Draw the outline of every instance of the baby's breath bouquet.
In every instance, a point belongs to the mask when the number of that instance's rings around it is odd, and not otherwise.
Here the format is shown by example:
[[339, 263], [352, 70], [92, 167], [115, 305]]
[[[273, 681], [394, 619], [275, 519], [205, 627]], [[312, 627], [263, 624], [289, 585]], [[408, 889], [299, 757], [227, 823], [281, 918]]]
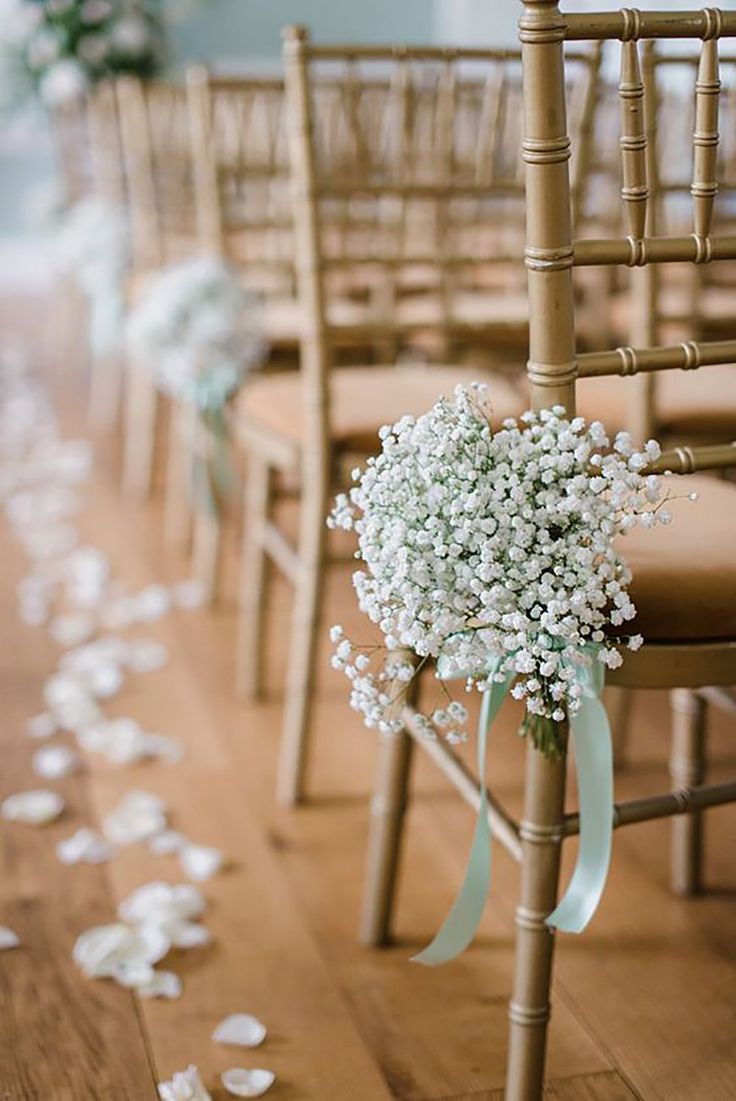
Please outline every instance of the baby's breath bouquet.
[[[483, 386], [458, 387], [452, 400], [441, 398], [430, 412], [416, 419], [408, 416], [381, 431], [382, 452], [355, 474], [351, 493], [339, 496], [328, 524], [357, 533], [363, 568], [353, 576], [359, 604], [384, 637], [378, 646], [355, 645], [338, 626], [330, 634], [336, 646], [333, 662], [351, 681], [351, 703], [369, 726], [388, 732], [399, 730], [406, 691], [419, 670], [433, 665], [441, 698], [420, 721], [430, 738], [442, 731], [451, 743], [465, 739], [466, 708], [451, 696], [448, 683], [460, 678], [469, 690], [489, 691], [493, 682], [513, 681], [510, 694], [526, 703], [523, 730], [548, 757], [560, 754], [558, 725], [578, 712], [582, 690], [580, 668], [598, 661], [613, 669], [621, 663], [622, 629], [637, 613], [628, 592], [631, 576], [616, 539], [635, 526], [669, 522], [659, 478], [644, 472], [661, 451], [653, 440], [637, 452], [623, 431], [611, 443], [601, 423], [566, 417], [560, 406], [493, 427]], [[641, 645], [640, 635], [627, 638], [631, 650]]]
[[150, 78], [159, 71], [166, 56], [166, 5], [163, 0], [0, 0], [0, 101], [12, 107], [35, 93], [47, 107], [56, 108], [79, 97], [101, 79], [124, 73]]

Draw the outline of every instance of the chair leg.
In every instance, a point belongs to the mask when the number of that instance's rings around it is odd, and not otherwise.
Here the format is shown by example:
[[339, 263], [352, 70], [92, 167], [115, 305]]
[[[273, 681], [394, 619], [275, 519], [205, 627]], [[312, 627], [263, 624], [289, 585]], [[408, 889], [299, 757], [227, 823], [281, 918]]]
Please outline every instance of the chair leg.
[[376, 947], [389, 943], [405, 816], [408, 799], [408, 789], [414, 746], [412, 738], [403, 730], [397, 734], [382, 735], [378, 771], [371, 807], [367, 860], [358, 940], [363, 944]]
[[[672, 722], [672, 745], [670, 761], [670, 778], [674, 789], [702, 784], [705, 779], [705, 763], [706, 703], [698, 694], [686, 689], [676, 689], [671, 694]], [[671, 824], [671, 877], [672, 889], [678, 895], [689, 896], [702, 890], [703, 813], [698, 811], [673, 817]]]
[[325, 501], [319, 485], [311, 486], [305, 469], [300, 531], [299, 562], [296, 579], [286, 691], [284, 721], [281, 740], [277, 785], [277, 800], [284, 805], [294, 805], [303, 799], [307, 760], [309, 723], [311, 717], [322, 594], [326, 563], [326, 544]]
[[241, 559], [238, 601], [236, 680], [238, 692], [248, 699], [255, 700], [261, 697], [263, 689], [263, 636], [267, 589], [267, 576], [269, 565], [263, 546], [263, 528], [269, 517], [271, 493], [271, 468], [265, 460], [254, 454], [248, 455], [242, 526]]
[[220, 514], [200, 507], [194, 517], [194, 539], [192, 573], [201, 586], [206, 602], [212, 605], [216, 602], [219, 588], [222, 541], [222, 522]]
[[170, 416], [164, 511], [164, 532], [167, 545], [173, 549], [187, 552], [192, 532], [192, 443], [189, 430], [190, 409], [174, 404]]
[[612, 737], [614, 767], [620, 770], [628, 767], [628, 752], [630, 740], [631, 720], [634, 701], [634, 693], [633, 689], [607, 686], [604, 690], [604, 702], [609, 719]]
[[509, 1009], [510, 1031], [505, 1101], [541, 1101], [543, 1094], [547, 1031], [550, 1014], [550, 994], [554, 941], [554, 935], [545, 924], [545, 919], [553, 910], [557, 900], [565, 787], [565, 761], [549, 761], [530, 744], [527, 751], [524, 815], [521, 828], [522, 854], [521, 893], [515, 921], [517, 926], [514, 987]]
[[112, 431], [115, 427], [119, 417], [122, 365], [119, 353], [91, 353], [88, 417], [92, 428], [98, 431]]
[[157, 391], [151, 375], [144, 367], [132, 364], [128, 368], [125, 422], [125, 433], [122, 481], [124, 492], [139, 500], [146, 500], [150, 495], [152, 488], [156, 429]]

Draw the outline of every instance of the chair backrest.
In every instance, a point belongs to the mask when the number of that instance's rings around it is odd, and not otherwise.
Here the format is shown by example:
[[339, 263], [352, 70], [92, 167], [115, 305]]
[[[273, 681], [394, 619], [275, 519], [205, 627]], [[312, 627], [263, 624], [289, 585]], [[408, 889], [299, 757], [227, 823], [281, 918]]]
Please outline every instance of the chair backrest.
[[[560, 13], [557, 0], [525, 0], [520, 24], [524, 69], [524, 154], [527, 189], [527, 237], [525, 253], [530, 297], [530, 339], [528, 371], [535, 408], [561, 404], [574, 413], [576, 378], [636, 374], [649, 381], [655, 371], [730, 363], [736, 358], [736, 340], [703, 343], [690, 340], [668, 347], [631, 347], [577, 354], [573, 270], [580, 267], [626, 265], [638, 272], [650, 273], [652, 265], [676, 263], [707, 264], [736, 258], [736, 236], [713, 231], [720, 85], [718, 39], [736, 37], [736, 13], [709, 9], [692, 12], [642, 12], [632, 9], [571, 14]], [[570, 153], [565, 97], [565, 42], [620, 41], [621, 61], [619, 91], [621, 114], [622, 199], [629, 235], [599, 239], [574, 239], [571, 220], [571, 190], [568, 168]], [[644, 86], [639, 54], [641, 41], [664, 39], [701, 40], [695, 87], [691, 232], [681, 235], [650, 235], [647, 228], [651, 159], [648, 155]], [[643, 299], [641, 284], [636, 285], [635, 303]], [[656, 133], [658, 121], [656, 110], [649, 127]]]
[[[519, 243], [523, 234], [523, 183], [519, 169], [518, 110], [521, 101], [519, 50], [312, 45], [304, 28], [291, 27], [284, 33], [284, 61], [288, 111], [298, 283], [305, 314], [302, 362], [306, 385], [314, 387], [313, 408], [326, 409], [327, 377], [338, 347], [352, 338], [356, 343], [381, 342], [387, 356], [393, 356], [417, 334], [436, 332], [442, 354], [451, 340], [475, 338], [486, 329], [504, 334], [512, 327], [503, 295], [511, 288], [523, 296], [523, 329], [526, 333], [526, 306]], [[569, 62], [585, 75], [570, 92], [574, 99], [590, 85], [597, 70], [595, 54], [577, 52]], [[592, 122], [585, 95], [579, 114], [581, 130]], [[348, 320], [358, 305], [363, 307], [360, 320]]]
[[89, 95], [87, 103], [88, 135], [93, 192], [104, 201], [114, 206], [123, 207], [127, 201], [127, 188], [121, 137], [116, 90], [113, 81], [104, 81], [97, 85]]
[[71, 205], [79, 201], [90, 193], [92, 182], [87, 110], [87, 101], [85, 95], [79, 95], [53, 109], [50, 114], [52, 143], [63, 192], [64, 204]]
[[205, 252], [223, 256], [241, 269], [244, 280], [265, 293], [293, 292], [293, 231], [283, 76], [253, 75], [238, 77], [215, 77], [204, 66], [193, 66], [187, 72], [187, 90], [190, 114], [193, 170], [199, 246]]
[[116, 82], [122, 146], [127, 182], [134, 271], [147, 271], [193, 254], [196, 249], [196, 230], [188, 106], [185, 85], [160, 81], [142, 81], [127, 75]]

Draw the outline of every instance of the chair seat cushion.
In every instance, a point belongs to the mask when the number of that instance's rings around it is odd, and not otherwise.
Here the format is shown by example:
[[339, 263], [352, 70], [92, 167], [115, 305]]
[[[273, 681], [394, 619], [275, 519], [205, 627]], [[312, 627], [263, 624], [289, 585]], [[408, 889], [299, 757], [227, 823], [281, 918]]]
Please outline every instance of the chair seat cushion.
[[[710, 434], [729, 437], [736, 436], [736, 364], [723, 366], [705, 367], [697, 371], [665, 371], [655, 378], [655, 416], [658, 429], [679, 436]], [[576, 411], [587, 419], [601, 419], [611, 431], [627, 426], [629, 412], [637, 401], [637, 378], [604, 377], [578, 380], [576, 391]]]
[[[417, 415], [429, 410], [440, 395], [451, 396], [456, 384], [486, 381], [490, 389], [490, 403], [496, 424], [506, 417], [517, 417], [526, 408], [516, 389], [500, 377], [489, 377], [475, 368], [415, 366], [337, 368], [331, 375], [331, 427], [334, 440], [345, 449], [369, 453], [377, 450], [377, 432], [382, 425], [396, 423], [406, 412]], [[302, 377], [296, 371], [284, 374], [256, 377], [245, 386], [238, 400], [236, 419], [239, 424], [252, 423], [261, 431], [267, 430], [295, 443], [302, 440], [304, 429]]]
[[645, 640], [678, 641], [736, 638], [736, 486], [713, 478], [702, 476], [673, 476], [664, 480], [671, 496], [685, 497], [692, 492], [698, 492], [698, 501], [674, 500], [670, 509], [674, 518], [670, 525], [658, 525], [652, 529], [635, 528], [619, 540], [619, 550], [631, 568], [633, 576], [630, 593], [638, 612], [635, 620], [621, 628], [621, 632], [642, 634]]

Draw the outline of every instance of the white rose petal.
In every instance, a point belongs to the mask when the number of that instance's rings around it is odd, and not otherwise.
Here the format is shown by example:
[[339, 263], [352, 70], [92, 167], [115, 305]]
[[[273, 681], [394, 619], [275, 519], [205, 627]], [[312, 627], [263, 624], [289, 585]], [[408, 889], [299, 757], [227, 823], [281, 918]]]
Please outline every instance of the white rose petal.
[[136, 984], [137, 993], [142, 997], [149, 998], [159, 998], [174, 999], [180, 997], [183, 987], [180, 977], [172, 972], [154, 970], [150, 978], [146, 981]]
[[99, 834], [87, 827], [83, 827], [70, 837], [58, 843], [56, 849], [58, 858], [63, 864], [90, 863], [101, 863], [112, 859], [116, 850]]
[[28, 719], [26, 726], [26, 731], [29, 736], [38, 739], [45, 739], [53, 736], [57, 731], [58, 727], [52, 715], [48, 712], [42, 712]]
[[67, 746], [59, 745], [48, 745], [37, 750], [32, 759], [32, 766], [35, 773], [40, 777], [51, 780], [66, 777], [79, 770], [81, 762], [78, 754]]
[[269, 1070], [258, 1068], [254, 1069], [232, 1068], [222, 1073], [221, 1078], [222, 1084], [229, 1093], [238, 1097], [250, 1098], [259, 1097], [266, 1093], [274, 1083], [276, 1079], [275, 1073]]
[[166, 664], [168, 659], [168, 652], [166, 647], [161, 643], [151, 640], [140, 640], [129, 643], [127, 659], [127, 665], [133, 672], [142, 673], [158, 670]]
[[191, 1065], [185, 1070], [174, 1074], [171, 1080], [158, 1084], [158, 1090], [160, 1101], [212, 1101], [211, 1096], [203, 1084], [196, 1066]]
[[49, 632], [53, 640], [59, 645], [65, 648], [75, 647], [89, 640], [95, 632], [95, 625], [93, 620], [88, 616], [80, 614], [74, 615], [70, 614], [54, 617], [49, 626]]
[[0, 806], [0, 816], [9, 821], [15, 821], [35, 825], [42, 825], [52, 822], [62, 814], [66, 803], [60, 794], [45, 790], [32, 790], [8, 796]]
[[148, 845], [150, 851], [156, 855], [170, 855], [179, 852], [186, 843], [186, 838], [180, 832], [170, 829], [156, 835], [149, 840]]
[[206, 594], [205, 589], [201, 582], [193, 579], [180, 582], [172, 586], [172, 595], [174, 603], [177, 607], [184, 609], [195, 609], [203, 606], [206, 600]]
[[21, 943], [20, 939], [14, 931], [5, 926], [0, 926], [0, 950], [8, 950], [19, 947]]
[[267, 1031], [262, 1022], [252, 1015], [243, 1013], [235, 1013], [223, 1019], [213, 1032], [212, 1039], [220, 1044], [253, 1048], [259, 1046], [266, 1037]]
[[160, 881], [155, 881], [144, 885], [134, 891], [119, 904], [118, 913], [121, 920], [136, 924], [147, 923], [162, 925], [172, 921], [191, 921], [201, 916], [206, 911], [206, 902], [200, 891], [191, 884], [170, 884]]
[[137, 618], [142, 621], [153, 621], [165, 615], [171, 609], [171, 595], [169, 589], [164, 585], [152, 584], [143, 589], [134, 600], [135, 613]]
[[103, 823], [103, 831], [108, 840], [115, 845], [126, 845], [145, 840], [166, 829], [166, 808], [162, 800], [145, 792], [133, 791], [124, 797], [115, 809], [106, 816]]
[[113, 978], [127, 985], [126, 973], [134, 976], [137, 972], [143, 980], [147, 974], [146, 969], [163, 959], [171, 947], [169, 939], [161, 929], [148, 927], [134, 927], [121, 923], [113, 923], [108, 925], [93, 927], [79, 936], [73, 948], [73, 960], [87, 976], [93, 978]]
[[185, 874], [196, 882], [206, 881], [220, 871], [224, 863], [223, 853], [213, 847], [188, 843], [181, 850], [179, 854], [180, 863]]

